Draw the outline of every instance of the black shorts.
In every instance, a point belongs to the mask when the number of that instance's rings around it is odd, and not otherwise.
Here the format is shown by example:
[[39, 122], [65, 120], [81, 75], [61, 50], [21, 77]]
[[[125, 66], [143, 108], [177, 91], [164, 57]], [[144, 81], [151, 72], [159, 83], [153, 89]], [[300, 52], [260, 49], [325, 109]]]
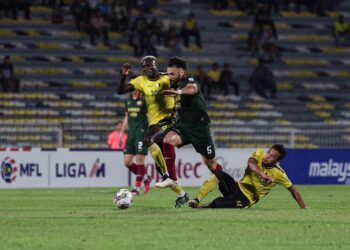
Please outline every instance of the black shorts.
[[148, 147], [152, 144], [155, 143], [159, 145], [162, 145], [163, 140], [166, 134], [174, 125], [174, 120], [169, 118], [170, 119], [166, 119], [162, 120], [156, 124], [150, 126], [146, 135], [145, 140], [145, 146]]
[[248, 207], [250, 206], [250, 202], [247, 197], [243, 194], [239, 187], [237, 183], [231, 176], [226, 173], [221, 171], [218, 171], [214, 173], [219, 180], [219, 189], [223, 196], [224, 197], [219, 197], [213, 200], [210, 205], [210, 208], [241, 208]]

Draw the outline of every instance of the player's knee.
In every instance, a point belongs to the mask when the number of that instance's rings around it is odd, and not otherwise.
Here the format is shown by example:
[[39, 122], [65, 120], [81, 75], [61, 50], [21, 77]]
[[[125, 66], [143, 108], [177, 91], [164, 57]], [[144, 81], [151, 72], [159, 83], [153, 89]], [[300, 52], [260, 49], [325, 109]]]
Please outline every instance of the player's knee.
[[163, 143], [172, 144], [172, 140], [173, 141], [171, 137], [172, 136], [167, 135], [167, 137], [166, 135], [163, 141]]
[[178, 145], [179, 138], [177, 137], [180, 137], [176, 134], [174, 134], [170, 133], [166, 135], [163, 141], [165, 143], [170, 144], [176, 146], [174, 145]]
[[163, 143], [169, 143], [169, 140], [168, 135], [166, 135], [163, 140]]
[[129, 168], [132, 164], [133, 163], [133, 159], [124, 159], [124, 165]]
[[138, 158], [140, 157], [136, 157], [135, 159], [135, 163], [138, 165], [143, 165], [144, 163], [144, 157], [140, 158], [142, 157]]

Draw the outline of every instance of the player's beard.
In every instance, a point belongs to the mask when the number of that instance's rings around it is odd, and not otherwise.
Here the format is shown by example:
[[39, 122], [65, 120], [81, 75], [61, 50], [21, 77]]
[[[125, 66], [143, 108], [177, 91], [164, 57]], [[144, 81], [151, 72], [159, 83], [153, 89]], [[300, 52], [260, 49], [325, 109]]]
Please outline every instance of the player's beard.
[[172, 81], [171, 82], [170, 87], [174, 89], [177, 89], [179, 85], [180, 80], [179, 82], [179, 80], [174, 80]]

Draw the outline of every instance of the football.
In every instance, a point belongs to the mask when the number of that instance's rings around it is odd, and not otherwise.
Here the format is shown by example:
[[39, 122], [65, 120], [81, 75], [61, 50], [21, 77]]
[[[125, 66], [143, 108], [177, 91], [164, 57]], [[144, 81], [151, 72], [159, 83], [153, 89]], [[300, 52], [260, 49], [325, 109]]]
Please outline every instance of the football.
[[129, 208], [132, 204], [133, 200], [133, 196], [131, 192], [129, 190], [125, 189], [121, 189], [115, 193], [113, 197], [113, 202], [118, 208], [123, 209]]

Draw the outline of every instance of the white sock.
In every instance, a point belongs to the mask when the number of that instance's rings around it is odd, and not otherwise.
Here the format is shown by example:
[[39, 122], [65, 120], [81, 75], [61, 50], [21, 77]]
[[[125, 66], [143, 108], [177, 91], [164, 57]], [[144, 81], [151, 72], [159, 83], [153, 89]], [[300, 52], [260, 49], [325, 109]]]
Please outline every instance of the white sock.
[[178, 197], [182, 197], [185, 196], [186, 192], [184, 191], [182, 191], [178, 196]]

